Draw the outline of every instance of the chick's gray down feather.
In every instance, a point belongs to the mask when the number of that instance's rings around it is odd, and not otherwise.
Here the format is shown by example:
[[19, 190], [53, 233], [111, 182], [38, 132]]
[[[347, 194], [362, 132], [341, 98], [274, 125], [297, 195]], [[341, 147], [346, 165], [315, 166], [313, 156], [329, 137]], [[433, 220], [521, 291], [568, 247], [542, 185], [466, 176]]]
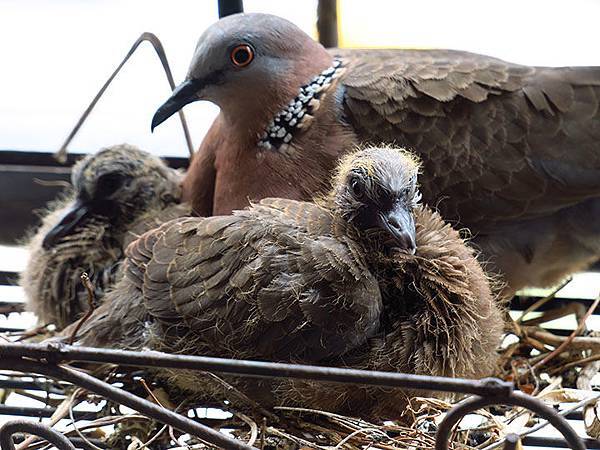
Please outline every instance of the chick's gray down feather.
[[[497, 368], [498, 356], [496, 352], [504, 329], [503, 306], [491, 292], [489, 279], [479, 264], [472, 249], [467, 246], [456, 230], [442, 220], [439, 214], [423, 206], [415, 212], [417, 239], [416, 255], [398, 254], [384, 262], [389, 266], [378, 277], [382, 291], [385, 322], [379, 333], [365, 344], [346, 354], [319, 363], [339, 367], [452, 377], [479, 378], [493, 374]], [[364, 418], [381, 419], [398, 418], [405, 412], [409, 396], [432, 396], [430, 391], [398, 389], [368, 386], [353, 386], [297, 380], [281, 380], [272, 386], [279, 404], [331, 411]], [[442, 397], [450, 396], [437, 393]]]
[[88, 295], [81, 279], [82, 272], [88, 273], [94, 290], [94, 301], [101, 302], [105, 292], [119, 277], [119, 269], [126, 245], [146, 231], [168, 220], [192, 213], [187, 206], [181, 204], [180, 174], [167, 166], [159, 159], [132, 146], [124, 144], [106, 148], [79, 161], [72, 169], [73, 186], [64, 196], [49, 207], [40, 227], [28, 241], [29, 258], [25, 270], [21, 273], [20, 282], [26, 294], [28, 309], [35, 313], [40, 324], [55, 324], [60, 330], [78, 319], [88, 308]]

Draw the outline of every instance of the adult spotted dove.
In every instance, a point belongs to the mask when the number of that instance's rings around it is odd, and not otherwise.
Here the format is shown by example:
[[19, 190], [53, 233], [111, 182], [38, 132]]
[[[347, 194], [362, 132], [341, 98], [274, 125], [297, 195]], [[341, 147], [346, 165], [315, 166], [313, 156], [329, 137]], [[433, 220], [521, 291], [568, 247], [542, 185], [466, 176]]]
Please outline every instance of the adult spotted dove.
[[[148, 348], [179, 353], [292, 362], [320, 363], [393, 370], [461, 376], [481, 376], [489, 373], [495, 361], [494, 350], [500, 338], [502, 318], [483, 271], [460, 237], [433, 212], [417, 204], [420, 198], [416, 183], [418, 164], [412, 155], [392, 148], [369, 148], [345, 157], [337, 170], [330, 194], [315, 203], [269, 198], [227, 216], [176, 219], [144, 234], [127, 248], [123, 277], [107, 295], [104, 302], [82, 326], [77, 340], [83, 345], [116, 347], [133, 349]], [[229, 382], [270, 407], [275, 402], [303, 403], [301, 393], [307, 386], [233, 379]], [[203, 395], [219, 395], [221, 383], [203, 375], [175, 372], [167, 377], [176, 387]], [[322, 401], [335, 410], [343, 410], [348, 402]]]
[[104, 292], [117, 278], [119, 262], [123, 259], [125, 246], [144, 232], [165, 221], [191, 212], [184, 206], [177, 206], [181, 197], [181, 174], [169, 168], [159, 159], [130, 145], [118, 145], [104, 149], [79, 161], [72, 169], [72, 189], [48, 208], [42, 224], [29, 241], [29, 261], [19, 280], [26, 294], [29, 309], [35, 313], [42, 324], [54, 324], [60, 329], [71, 323], [89, 308], [86, 290], [80, 278], [82, 273], [87, 272], [93, 285], [95, 301], [101, 301]]
[[203, 99], [216, 103], [221, 110], [194, 158], [184, 184], [184, 198], [191, 200], [197, 215], [225, 214], [254, 200], [274, 195], [294, 199], [306, 199], [322, 191], [338, 156], [355, 143], [394, 143], [414, 150], [423, 161], [422, 193], [426, 201], [437, 208], [445, 219], [469, 228], [486, 261], [505, 274], [511, 292], [526, 285], [549, 285], [571, 271], [583, 268], [600, 257], [600, 67], [529, 67], [463, 51], [437, 50], [327, 50], [287, 20], [266, 14], [238, 14], [222, 19], [207, 29], [199, 40], [185, 81], [153, 116], [153, 128], [190, 102]]

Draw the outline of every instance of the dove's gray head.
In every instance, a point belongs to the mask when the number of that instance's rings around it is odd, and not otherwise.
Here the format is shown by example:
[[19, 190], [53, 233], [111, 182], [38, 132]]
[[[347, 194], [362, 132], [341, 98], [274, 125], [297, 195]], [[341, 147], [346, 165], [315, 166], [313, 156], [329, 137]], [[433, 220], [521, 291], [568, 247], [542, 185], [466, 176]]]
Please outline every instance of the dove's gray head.
[[156, 112], [152, 122], [153, 129], [187, 104], [199, 100], [207, 100], [219, 105], [225, 117], [246, 122], [251, 118], [256, 122], [269, 121], [283, 106], [297, 95], [299, 88], [317, 74], [331, 65], [332, 57], [323, 47], [291, 22], [276, 16], [265, 14], [252, 13], [231, 15], [220, 20], [207, 29], [200, 38], [185, 80]]
[[174, 202], [180, 197], [180, 174], [155, 156], [129, 145], [119, 145], [103, 149], [81, 160], [73, 167], [72, 174], [73, 200], [59, 221], [45, 236], [43, 246], [48, 249], [91, 219], [109, 221], [113, 229], [118, 230], [140, 216], [144, 211]]
[[420, 166], [417, 158], [405, 150], [388, 147], [371, 147], [347, 155], [340, 161], [333, 184], [332, 199], [334, 211], [361, 230], [372, 231], [382, 230], [391, 245], [412, 254], [416, 249], [416, 236], [413, 210], [421, 199], [417, 183]]

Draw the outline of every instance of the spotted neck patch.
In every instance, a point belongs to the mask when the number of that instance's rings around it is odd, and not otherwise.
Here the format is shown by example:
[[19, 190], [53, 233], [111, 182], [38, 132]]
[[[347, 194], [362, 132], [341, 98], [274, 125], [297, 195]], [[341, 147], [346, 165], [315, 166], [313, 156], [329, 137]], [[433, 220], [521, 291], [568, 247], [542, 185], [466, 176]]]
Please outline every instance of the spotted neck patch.
[[343, 71], [342, 61], [338, 59], [334, 59], [332, 66], [326, 69], [316, 76], [308, 83], [300, 88], [299, 94], [282, 110], [276, 114], [261, 137], [258, 143], [259, 148], [266, 150], [272, 150], [286, 152], [290, 149], [290, 144], [294, 137], [295, 133], [299, 130], [308, 128], [314, 118], [314, 114], [318, 108], [333, 80], [340, 76]]

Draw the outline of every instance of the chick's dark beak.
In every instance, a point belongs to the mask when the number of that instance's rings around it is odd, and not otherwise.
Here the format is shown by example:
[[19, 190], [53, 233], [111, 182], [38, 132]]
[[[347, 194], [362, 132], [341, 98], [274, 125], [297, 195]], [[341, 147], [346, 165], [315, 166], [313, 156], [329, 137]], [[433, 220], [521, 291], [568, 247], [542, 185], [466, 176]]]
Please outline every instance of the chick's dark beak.
[[196, 80], [187, 80], [175, 88], [170, 98], [162, 105], [158, 108], [153, 117], [151, 127], [151, 131], [181, 109], [186, 105], [200, 99], [197, 94], [202, 87]]
[[396, 243], [396, 247], [410, 254], [415, 254], [416, 250], [416, 234], [414, 218], [411, 212], [403, 205], [398, 205], [384, 213], [379, 213], [379, 220], [381, 228], [387, 231]]
[[74, 204], [67, 210], [64, 213], [60, 220], [45, 236], [42, 243], [43, 248], [47, 250], [51, 248], [59, 242], [59, 240], [67, 236], [77, 228], [77, 226], [81, 224], [92, 215], [90, 205], [80, 200], [76, 200]]

